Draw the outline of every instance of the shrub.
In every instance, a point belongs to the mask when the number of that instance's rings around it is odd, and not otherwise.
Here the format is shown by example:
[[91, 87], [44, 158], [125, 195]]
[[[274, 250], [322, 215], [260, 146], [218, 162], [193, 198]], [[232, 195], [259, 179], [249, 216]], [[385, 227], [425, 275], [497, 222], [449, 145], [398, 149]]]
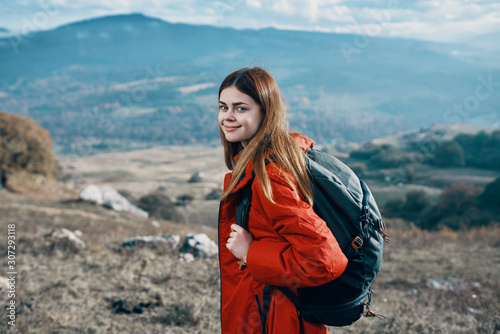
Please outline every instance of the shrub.
[[148, 212], [151, 217], [160, 218], [173, 221], [181, 221], [181, 216], [177, 210], [175, 203], [172, 202], [169, 197], [163, 194], [157, 193], [153, 193], [142, 197], [138, 200], [137, 206], [144, 210]]
[[384, 209], [383, 215], [386, 216], [395, 216], [399, 214], [404, 206], [404, 200], [400, 198], [392, 198], [394, 199], [389, 199], [385, 204], [383, 209]]
[[478, 197], [479, 206], [483, 208], [493, 209], [495, 211], [500, 211], [500, 176], [492, 182], [486, 185], [484, 190]]
[[439, 198], [438, 204], [425, 212], [418, 223], [419, 227], [427, 229], [434, 229], [440, 226], [446, 226], [453, 229], [460, 229], [489, 224], [490, 218], [490, 212], [481, 212], [477, 207], [477, 198], [483, 189], [472, 185], [458, 184], [444, 189]]
[[194, 199], [194, 196], [187, 194], [183, 194], [185, 195], [181, 195], [176, 198], [176, 205], [182, 206], [186, 206], [190, 204]]
[[218, 189], [213, 189], [212, 191], [205, 196], [205, 200], [220, 200], [221, 196], [221, 191]]
[[198, 183], [203, 182], [203, 173], [198, 171], [193, 174], [192, 175], [188, 181], [188, 183]]
[[39, 174], [49, 178], [54, 178], [54, 174], [56, 166], [56, 160], [52, 150], [52, 139], [48, 131], [40, 126], [35, 120], [20, 115], [10, 114], [0, 110], [0, 173], [3, 183], [5, 183], [5, 177], [14, 172], [23, 170], [33, 174]]
[[351, 151], [350, 153], [350, 157], [353, 158], [365, 160], [369, 160], [370, 159], [381, 151], [381, 147], [377, 145], [370, 142], [367, 142], [360, 148], [356, 150]]
[[151, 317], [151, 323], [160, 323], [164, 325], [173, 325], [181, 327], [193, 326], [197, 325], [200, 319], [194, 312], [194, 306], [189, 304], [176, 304], [172, 305], [168, 305], [167, 310], [164, 314], [155, 315]]
[[406, 200], [403, 209], [406, 212], [410, 214], [420, 213], [430, 205], [430, 201], [425, 191], [421, 190], [410, 190], [406, 195]]
[[462, 147], [455, 141], [446, 141], [436, 148], [434, 155], [434, 162], [436, 166], [441, 167], [463, 167], [465, 164], [464, 151]]
[[489, 134], [483, 131], [475, 135], [461, 134], [456, 136], [454, 140], [458, 142], [464, 150], [465, 160], [465, 165], [470, 166], [493, 169], [500, 169], [500, 129]]
[[371, 163], [380, 168], [393, 168], [399, 166], [402, 161], [403, 157], [403, 153], [399, 149], [392, 147], [388, 146], [384, 146], [379, 152], [370, 159]]
[[444, 189], [440, 196], [438, 206], [443, 214], [460, 214], [465, 212], [477, 203], [477, 199], [478, 195], [482, 192], [482, 188], [477, 186], [462, 184], [457, 184]]
[[491, 212], [481, 210], [476, 207], [472, 207], [462, 214], [450, 215], [442, 218], [439, 222], [438, 227], [445, 226], [455, 230], [466, 229], [474, 227], [485, 226], [491, 223], [493, 219]]
[[363, 163], [353, 163], [355, 164], [350, 164], [349, 166], [353, 171], [356, 175], [360, 176], [361, 175], [367, 171], [367, 166]]

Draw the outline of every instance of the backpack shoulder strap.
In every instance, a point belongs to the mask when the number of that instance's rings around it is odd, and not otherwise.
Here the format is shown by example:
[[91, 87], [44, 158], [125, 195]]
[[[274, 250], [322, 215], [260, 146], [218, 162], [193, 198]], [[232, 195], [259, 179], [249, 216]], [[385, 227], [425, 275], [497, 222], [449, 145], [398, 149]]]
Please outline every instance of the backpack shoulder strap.
[[245, 185], [241, 191], [242, 193], [240, 202], [237, 207], [236, 212], [235, 220], [236, 224], [242, 227], [246, 230], [248, 230], [248, 215], [250, 210], [252, 194], [252, 184], [255, 176], [252, 176], [252, 179]]
[[[235, 218], [236, 224], [242, 227], [248, 231], [248, 215], [250, 210], [252, 194], [252, 185], [255, 178], [255, 173], [252, 173], [252, 177], [244, 187], [243, 186], [240, 202], [237, 207], [236, 214]], [[274, 161], [272, 157], [266, 160], [265, 163], [267, 165], [272, 161]]]

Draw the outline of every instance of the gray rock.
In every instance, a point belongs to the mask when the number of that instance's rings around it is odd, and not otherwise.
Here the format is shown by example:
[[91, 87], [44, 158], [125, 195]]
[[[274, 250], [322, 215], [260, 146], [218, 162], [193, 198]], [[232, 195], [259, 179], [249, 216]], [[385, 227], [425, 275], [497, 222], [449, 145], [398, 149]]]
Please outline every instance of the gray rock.
[[79, 196], [81, 200], [89, 201], [98, 204], [105, 206], [112, 209], [116, 211], [123, 211], [130, 212], [136, 215], [146, 218], [148, 217], [148, 213], [132, 204], [123, 196], [119, 194], [116, 190], [111, 187], [107, 186], [102, 186], [90, 185], [81, 191]]
[[180, 244], [180, 235], [164, 235], [162, 236], [137, 236], [128, 240], [122, 244], [122, 247], [127, 248], [131, 248], [136, 246], [153, 245], [160, 244], [169, 246], [173, 249], [177, 249]]
[[440, 279], [428, 280], [427, 285], [437, 290], [457, 291], [464, 290], [471, 288], [480, 288], [481, 284], [477, 282], [465, 282], [459, 279], [455, 278], [449, 278], [445, 279]]
[[80, 239], [81, 235], [82, 235], [80, 231], [76, 231], [74, 232], [64, 228], [58, 228], [45, 235], [45, 245], [49, 250], [53, 250], [56, 248], [69, 251], [78, 252], [86, 247], [85, 242]]
[[181, 252], [194, 254], [192, 255], [197, 256], [203, 255], [206, 256], [214, 256], [218, 254], [218, 248], [216, 243], [210, 239], [207, 235], [202, 233], [198, 234], [194, 234], [188, 233], [185, 240], [183, 247], [181, 248]]

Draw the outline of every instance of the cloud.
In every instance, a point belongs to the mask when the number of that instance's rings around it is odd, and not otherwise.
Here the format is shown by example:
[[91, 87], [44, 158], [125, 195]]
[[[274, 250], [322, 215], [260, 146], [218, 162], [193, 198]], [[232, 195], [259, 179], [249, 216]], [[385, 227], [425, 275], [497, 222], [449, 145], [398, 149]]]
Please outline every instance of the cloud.
[[259, 0], [246, 0], [246, 4], [248, 7], [255, 8], [259, 9], [262, 8], [262, 4], [261, 3]]
[[318, 0], [310, 0], [309, 3], [309, 14], [310, 22], [315, 23], [316, 23], [318, 16]]
[[496, 34], [500, 34], [500, 2], [491, 0], [417, 0], [410, 2], [399, 0], [372, 1], [360, 0], [312, 0], [308, 1], [296, 0], [217, 0], [213, 1], [197, 0], [145, 0], [141, 1], [127, 0], [19, 0], [15, 1], [0, 0], [0, 20], [5, 27], [12, 30], [18, 30], [29, 24], [39, 29], [48, 29], [66, 23], [98, 16], [139, 12], [171, 22], [181, 22], [195, 24], [208, 24], [241, 28], [255, 28], [272, 27], [315, 31], [372, 34], [382, 36], [412, 38], [451, 42], [473, 40], [479, 36]]
[[271, 9], [279, 15], [294, 16], [297, 14], [298, 6], [291, 1], [283, 0], [275, 0], [273, 4], [271, 5]]

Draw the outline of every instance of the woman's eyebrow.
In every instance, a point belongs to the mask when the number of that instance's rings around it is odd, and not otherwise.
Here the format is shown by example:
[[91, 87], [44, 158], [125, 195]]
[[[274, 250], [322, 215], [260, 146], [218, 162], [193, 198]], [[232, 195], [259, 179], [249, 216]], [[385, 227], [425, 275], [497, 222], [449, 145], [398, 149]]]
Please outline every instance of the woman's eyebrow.
[[[234, 106], [236, 106], [244, 104], [245, 105], [249, 105], [248, 103], [242, 102], [236, 102], [231, 104]], [[224, 102], [222, 101], [219, 101], [219, 105], [220, 104], [228, 105]]]
[[[231, 104], [234, 106], [245, 105], [249, 105], [248, 103], [242, 102], [236, 102]], [[223, 101], [219, 101], [219, 104], [228, 105]]]

